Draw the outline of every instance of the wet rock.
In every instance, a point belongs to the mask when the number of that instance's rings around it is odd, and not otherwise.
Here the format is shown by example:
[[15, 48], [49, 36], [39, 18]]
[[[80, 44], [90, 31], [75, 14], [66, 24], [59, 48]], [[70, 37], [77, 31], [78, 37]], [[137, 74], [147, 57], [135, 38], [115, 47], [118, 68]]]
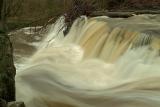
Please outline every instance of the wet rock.
[[25, 106], [24, 102], [9, 102], [8, 105], [8, 107], [25, 107]]
[[7, 104], [5, 100], [0, 99], [0, 107], [7, 107]]
[[13, 50], [11, 42], [8, 36], [4, 33], [0, 33], [0, 98], [6, 100], [7, 102], [11, 101], [15, 101], [15, 78], [14, 80], [16, 72], [16, 71], [13, 61]]

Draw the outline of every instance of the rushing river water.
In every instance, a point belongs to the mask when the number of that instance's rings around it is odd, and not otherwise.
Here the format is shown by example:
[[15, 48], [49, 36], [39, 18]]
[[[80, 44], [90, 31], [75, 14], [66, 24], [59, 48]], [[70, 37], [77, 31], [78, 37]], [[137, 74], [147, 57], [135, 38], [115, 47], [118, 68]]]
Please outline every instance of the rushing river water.
[[[16, 77], [16, 90], [17, 100], [24, 101], [27, 107], [159, 107], [160, 105], [160, 53], [160, 22], [158, 16], [148, 15], [144, 15], [140, 16], [136, 16], [126, 19], [118, 18], [114, 19], [103, 16], [91, 18], [83, 17], [77, 19], [74, 23], [69, 33], [64, 38], [63, 30], [60, 30], [63, 25], [63, 17], [58, 20], [51, 28], [45, 37], [41, 36], [39, 40], [32, 41], [32, 43], [29, 43], [30, 48], [22, 48], [17, 48], [17, 54], [19, 56], [16, 61], [18, 69]], [[23, 50], [23, 52], [18, 50], [19, 49]], [[20, 63], [23, 66], [19, 66]]]

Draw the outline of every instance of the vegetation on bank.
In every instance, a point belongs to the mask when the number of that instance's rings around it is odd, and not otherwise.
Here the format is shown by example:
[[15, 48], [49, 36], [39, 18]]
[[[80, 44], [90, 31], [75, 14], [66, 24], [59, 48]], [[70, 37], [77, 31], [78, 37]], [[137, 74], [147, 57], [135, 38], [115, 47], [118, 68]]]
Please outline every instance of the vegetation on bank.
[[[11, 30], [17, 28], [25, 27], [26, 26], [43, 25], [49, 20], [53, 17], [68, 13], [66, 21], [72, 20], [72, 21], [77, 17], [81, 15], [89, 15], [91, 12], [96, 11], [102, 11], [106, 10], [113, 11], [126, 11], [133, 10], [131, 11], [138, 10], [159, 10], [160, 8], [160, 1], [158, 0], [14, 0], [11, 7], [11, 14], [7, 17], [9, 17], [9, 27]], [[9, 1], [11, 0], [7, 0]], [[17, 23], [18, 21], [18, 25]]]

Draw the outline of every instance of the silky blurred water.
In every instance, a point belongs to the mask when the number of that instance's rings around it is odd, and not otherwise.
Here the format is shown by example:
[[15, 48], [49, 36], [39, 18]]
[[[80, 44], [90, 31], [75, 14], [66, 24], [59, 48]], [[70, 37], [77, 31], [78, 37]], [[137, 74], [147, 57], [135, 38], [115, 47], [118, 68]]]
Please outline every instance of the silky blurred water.
[[[156, 28], [160, 27], [159, 23], [150, 19], [146, 16], [135, 16], [129, 19], [113, 19], [106, 17], [102, 17], [88, 18], [84, 16], [75, 21], [69, 33], [64, 38], [62, 27], [64, 23], [64, 18], [62, 17], [54, 24], [46, 35], [39, 43], [36, 47], [36, 51], [31, 55], [26, 57], [25, 62], [19, 71], [16, 76], [17, 100], [21, 100], [24, 101], [27, 107], [107, 107], [159, 107], [160, 103], [160, 58], [159, 56], [160, 42], [158, 34], [152, 29], [153, 33], [148, 33], [145, 31], [151, 31], [150, 28]], [[149, 27], [151, 23], [155, 25], [150, 27]], [[130, 21], [134, 22], [132, 25]], [[143, 28], [139, 27], [143, 25]]]

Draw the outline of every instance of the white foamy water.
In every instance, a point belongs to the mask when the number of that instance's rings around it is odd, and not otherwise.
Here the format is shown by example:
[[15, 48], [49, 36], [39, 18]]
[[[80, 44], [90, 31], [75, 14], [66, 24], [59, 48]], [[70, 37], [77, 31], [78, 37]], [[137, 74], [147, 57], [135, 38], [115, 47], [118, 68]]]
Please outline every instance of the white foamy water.
[[[30, 57], [28, 61], [16, 76], [16, 89], [17, 100], [24, 101], [27, 107], [159, 107], [160, 103], [160, 56], [159, 58], [160, 40], [154, 33], [150, 35], [146, 34], [144, 29], [138, 30], [133, 27], [126, 27], [119, 25], [114, 25], [118, 19], [112, 19], [105, 17], [99, 17], [87, 19], [86, 17], [81, 17], [75, 21], [69, 33], [65, 38], [63, 35], [63, 29], [60, 33], [59, 30], [63, 24], [63, 18], [59, 20], [55, 26], [41, 43], [34, 55]], [[148, 26], [148, 22], [144, 22], [144, 26]], [[109, 23], [113, 20], [115, 20], [114, 24]], [[158, 24], [154, 26], [159, 26]], [[140, 19], [142, 20], [140, 15]]]

